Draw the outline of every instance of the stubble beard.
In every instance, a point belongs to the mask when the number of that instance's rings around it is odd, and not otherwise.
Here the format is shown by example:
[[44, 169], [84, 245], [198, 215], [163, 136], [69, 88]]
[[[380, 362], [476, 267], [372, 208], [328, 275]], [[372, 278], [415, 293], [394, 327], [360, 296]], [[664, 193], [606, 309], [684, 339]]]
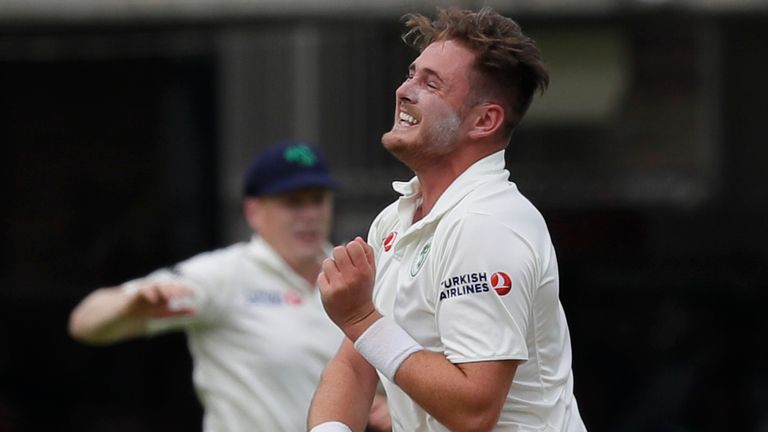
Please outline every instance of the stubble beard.
[[413, 141], [408, 141], [402, 137], [398, 136], [394, 129], [382, 135], [381, 141], [384, 147], [392, 154], [406, 165], [413, 169], [420, 163], [425, 163], [437, 157], [441, 157], [450, 153], [455, 147], [462, 120], [458, 112], [449, 108], [438, 121], [422, 126], [423, 128]]

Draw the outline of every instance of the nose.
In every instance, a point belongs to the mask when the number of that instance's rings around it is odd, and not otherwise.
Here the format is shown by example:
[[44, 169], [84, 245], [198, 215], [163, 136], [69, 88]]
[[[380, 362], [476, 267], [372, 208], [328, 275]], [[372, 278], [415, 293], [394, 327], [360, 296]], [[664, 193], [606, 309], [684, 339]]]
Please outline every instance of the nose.
[[396, 90], [396, 97], [398, 101], [402, 101], [406, 102], [411, 103], [415, 102], [415, 93], [413, 85], [413, 79], [405, 79], [401, 84]]
[[312, 221], [320, 219], [323, 213], [323, 205], [319, 203], [309, 202], [302, 205], [299, 210], [300, 217], [305, 220]]

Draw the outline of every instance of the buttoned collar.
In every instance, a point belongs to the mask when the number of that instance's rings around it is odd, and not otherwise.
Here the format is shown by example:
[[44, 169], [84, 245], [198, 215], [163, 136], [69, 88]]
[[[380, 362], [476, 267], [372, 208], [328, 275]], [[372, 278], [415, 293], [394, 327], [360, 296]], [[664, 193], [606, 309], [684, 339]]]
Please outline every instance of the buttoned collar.
[[429, 213], [411, 227], [413, 216], [416, 209], [421, 203], [421, 187], [418, 177], [413, 177], [409, 182], [393, 182], [392, 186], [395, 191], [402, 195], [398, 202], [397, 210], [402, 230], [415, 229], [439, 220], [444, 214], [454, 207], [471, 191], [476, 189], [478, 185], [503, 176], [504, 180], [509, 179], [509, 172], [504, 169], [505, 165], [504, 150], [500, 150], [477, 161], [455, 179], [441, 195]]

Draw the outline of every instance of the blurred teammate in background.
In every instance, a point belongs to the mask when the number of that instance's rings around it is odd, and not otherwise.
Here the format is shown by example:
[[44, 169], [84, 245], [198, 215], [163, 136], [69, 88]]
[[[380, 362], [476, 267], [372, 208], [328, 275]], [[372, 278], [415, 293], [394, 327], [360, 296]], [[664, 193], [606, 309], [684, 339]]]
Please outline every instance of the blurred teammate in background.
[[[250, 241], [195, 256], [168, 269], [162, 269], [118, 287], [98, 289], [86, 297], [71, 313], [69, 329], [72, 336], [81, 342], [97, 345], [175, 330], [185, 330], [194, 364], [194, 385], [205, 411], [203, 430], [208, 431], [305, 431], [307, 409], [323, 368], [337, 350], [344, 336], [328, 318], [322, 306], [316, 284], [322, 261], [332, 251], [329, 242], [333, 208], [333, 191], [337, 186], [321, 153], [306, 144], [290, 142], [269, 148], [254, 160], [244, 176], [244, 215], [254, 234]], [[388, 415], [384, 414], [378, 424], [371, 424], [387, 430]], [[381, 412], [382, 405], [372, 411]]]
[[379, 214], [372, 224], [367, 243], [360, 238], [334, 249], [332, 259], [325, 260], [318, 281], [326, 310], [348, 338], [326, 369], [311, 408], [308, 425], [315, 431], [361, 431], [379, 378], [385, 387], [394, 431], [500, 431], [585, 432], [574, 395], [569, 331], [559, 299], [559, 283], [556, 256], [543, 217], [517, 189], [505, 168], [505, 149], [537, 90], [544, 90], [549, 78], [537, 47], [514, 22], [485, 7], [477, 13], [453, 8], [440, 11], [436, 21], [420, 15], [408, 15], [406, 38], [421, 51], [396, 93], [395, 125], [381, 138], [385, 147], [417, 174], [409, 183], [393, 184], [402, 197]]

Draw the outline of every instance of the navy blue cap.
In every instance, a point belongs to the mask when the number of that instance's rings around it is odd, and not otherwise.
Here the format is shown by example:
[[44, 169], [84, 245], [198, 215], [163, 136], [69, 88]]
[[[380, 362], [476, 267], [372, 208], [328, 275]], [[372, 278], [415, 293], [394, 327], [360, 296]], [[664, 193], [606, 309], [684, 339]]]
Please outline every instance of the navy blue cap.
[[301, 142], [293, 141], [287, 141], [269, 148], [258, 155], [248, 168], [244, 176], [244, 185], [243, 192], [245, 196], [275, 195], [300, 189], [316, 187], [320, 188], [337, 189], [340, 184], [332, 177], [325, 158], [318, 148]]

